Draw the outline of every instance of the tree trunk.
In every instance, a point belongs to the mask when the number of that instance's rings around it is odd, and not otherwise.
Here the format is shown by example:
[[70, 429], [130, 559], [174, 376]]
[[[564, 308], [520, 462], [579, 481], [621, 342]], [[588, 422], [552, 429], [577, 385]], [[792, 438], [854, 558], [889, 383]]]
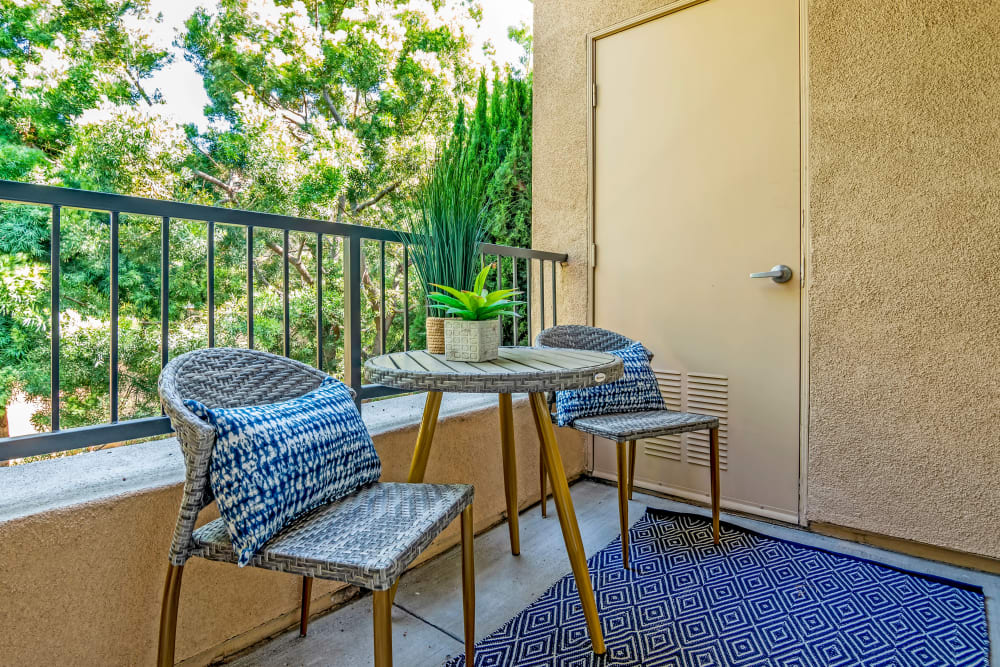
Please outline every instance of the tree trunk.
[[[7, 410], [7, 406], [3, 406], [3, 410], [0, 413], [0, 438], [9, 437], [9, 426]], [[5, 467], [9, 465], [1, 448], [0, 449], [0, 467]]]

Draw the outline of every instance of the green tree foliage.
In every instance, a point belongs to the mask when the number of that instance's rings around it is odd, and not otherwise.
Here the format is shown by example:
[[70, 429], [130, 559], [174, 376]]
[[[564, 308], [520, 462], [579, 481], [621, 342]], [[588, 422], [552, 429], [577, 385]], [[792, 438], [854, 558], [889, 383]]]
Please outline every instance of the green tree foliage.
[[[171, 60], [166, 46], [156, 40], [146, 0], [0, 0], [0, 178], [397, 228], [413, 213], [417, 186], [443, 140], [452, 132], [473, 132], [491, 165], [490, 196], [526, 224], [530, 219], [530, 83], [501, 78], [498, 107], [465, 122], [461, 105], [475, 88], [467, 33], [479, 19], [478, 6], [465, 0], [221, 0], [212, 11], [196, 11], [176, 41], [202, 76], [209, 99], [207, 130], [181, 126], [163, 114], [161, 92], [149, 89], [149, 77]], [[61, 220], [61, 427], [107, 422], [110, 415], [109, 377], [110, 225], [108, 213], [63, 209]], [[0, 203], [0, 416], [15, 389], [44, 400], [49, 394], [49, 209]], [[159, 414], [155, 385], [160, 363], [160, 219], [120, 216], [120, 419]], [[323, 362], [332, 373], [343, 371], [342, 241], [327, 237], [318, 249], [315, 235], [293, 232], [289, 237], [291, 355], [312, 364], [316, 358], [316, 264], [323, 252]], [[169, 354], [207, 346], [207, 224], [173, 219], [170, 224]], [[247, 346], [246, 233], [243, 227], [215, 225], [216, 345]], [[383, 331], [387, 349], [402, 348], [403, 271], [399, 244], [386, 245], [386, 318], [379, 319], [381, 255], [378, 243], [364, 243], [362, 279], [364, 355], [380, 353]], [[254, 249], [255, 347], [281, 352], [283, 348], [282, 266], [285, 252], [281, 232], [256, 229]], [[421, 346], [423, 306], [411, 271], [411, 344]], [[531, 241], [525, 230], [506, 235], [499, 217], [490, 221], [492, 239], [520, 244]], [[32, 418], [43, 429], [50, 421], [44, 409]], [[502, 120], [507, 125], [495, 133], [487, 126]], [[490, 97], [480, 81], [480, 99]]]

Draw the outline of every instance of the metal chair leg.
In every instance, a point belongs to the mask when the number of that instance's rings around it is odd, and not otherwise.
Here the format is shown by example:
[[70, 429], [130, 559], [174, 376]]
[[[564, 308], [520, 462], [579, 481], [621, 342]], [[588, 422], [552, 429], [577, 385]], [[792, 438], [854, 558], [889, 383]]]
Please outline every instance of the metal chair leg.
[[310, 614], [311, 592], [314, 578], [305, 576], [302, 578], [301, 601], [300, 632], [300, 637], [306, 637], [307, 633]]
[[713, 540], [715, 544], [719, 544], [720, 540], [720, 506], [721, 502], [720, 483], [719, 435], [717, 427], [710, 429], [710, 452], [711, 474], [711, 500], [712, 510]]
[[544, 444], [544, 438], [542, 426], [539, 420], [539, 416], [533, 408], [532, 413], [539, 441], [539, 466], [540, 488], [540, 505], [542, 518], [547, 516], [547, 498], [548, 494], [547, 485], [547, 468], [545, 459]]
[[392, 642], [391, 613], [392, 599], [390, 590], [373, 591], [374, 658], [375, 667], [392, 667]]
[[628, 478], [629, 482], [628, 489], [628, 499], [631, 500], [633, 499], [635, 472], [636, 446], [636, 440], [629, 441], [629, 471]]
[[474, 535], [473, 508], [470, 504], [461, 514], [461, 538], [464, 634], [466, 665], [470, 667], [474, 664], [475, 624], [475, 586], [474, 563]]
[[177, 617], [179, 604], [179, 597], [183, 571], [183, 566], [169, 565], [167, 573], [161, 609], [157, 663], [158, 667], [173, 667], [176, 638]]
[[629, 483], [627, 457], [627, 442], [617, 442], [618, 497], [620, 530], [623, 568], [628, 569], [629, 565], [628, 504], [628, 497]]

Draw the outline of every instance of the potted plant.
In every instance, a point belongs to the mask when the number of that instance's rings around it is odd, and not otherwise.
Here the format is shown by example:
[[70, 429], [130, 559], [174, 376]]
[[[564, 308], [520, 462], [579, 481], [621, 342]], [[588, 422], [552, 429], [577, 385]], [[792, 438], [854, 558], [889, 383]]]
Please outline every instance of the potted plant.
[[436, 303], [432, 307], [444, 310], [446, 314], [456, 318], [445, 320], [445, 359], [452, 361], [480, 362], [498, 359], [500, 331], [500, 316], [515, 314], [510, 308], [524, 302], [512, 301], [507, 298], [519, 292], [512, 289], [504, 289], [488, 292], [485, 288], [486, 280], [493, 264], [484, 266], [476, 278], [472, 290], [461, 290], [441, 284], [433, 284], [447, 293], [432, 293], [427, 296]]
[[[410, 233], [400, 237], [407, 250], [426, 296], [430, 294], [432, 285], [448, 285], [463, 291], [472, 287], [480, 264], [480, 245], [485, 237], [485, 181], [482, 170], [475, 164], [473, 152], [463, 142], [448, 147], [436, 161], [429, 177], [419, 190], [419, 212], [410, 224]], [[426, 320], [427, 348], [430, 353], [444, 353], [444, 318], [428, 316]]]

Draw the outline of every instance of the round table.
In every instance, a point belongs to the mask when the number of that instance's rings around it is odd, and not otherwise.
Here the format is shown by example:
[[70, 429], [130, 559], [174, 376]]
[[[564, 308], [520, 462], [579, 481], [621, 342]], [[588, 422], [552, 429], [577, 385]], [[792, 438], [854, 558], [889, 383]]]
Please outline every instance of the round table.
[[563, 535], [595, 654], [604, 654], [605, 648], [582, 541], [544, 392], [584, 388], [618, 380], [623, 375], [623, 361], [614, 355], [592, 351], [526, 347], [501, 347], [498, 360], [478, 363], [447, 361], [444, 356], [421, 351], [400, 352], [378, 356], [367, 361], [365, 367], [370, 381], [401, 389], [428, 392], [407, 482], [420, 483], [424, 478], [443, 392], [494, 393], [499, 394], [500, 441], [503, 460], [504, 481], [512, 554], [519, 554], [518, 512], [512, 402], [510, 394], [528, 392], [543, 455], [544, 466], [552, 482], [554, 499]]

